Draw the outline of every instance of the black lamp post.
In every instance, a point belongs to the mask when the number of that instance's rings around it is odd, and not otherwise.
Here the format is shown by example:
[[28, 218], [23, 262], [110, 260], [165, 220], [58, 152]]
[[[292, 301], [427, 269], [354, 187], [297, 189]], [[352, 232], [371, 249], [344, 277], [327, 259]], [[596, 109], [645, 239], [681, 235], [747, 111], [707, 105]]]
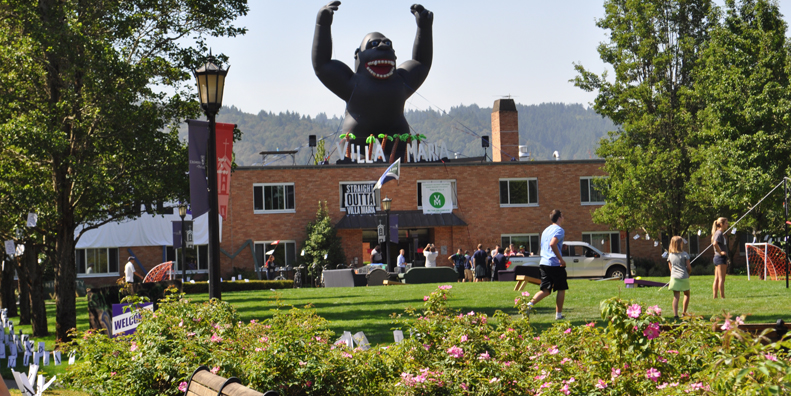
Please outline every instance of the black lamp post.
[[215, 64], [215, 59], [210, 53], [206, 63], [194, 72], [198, 87], [201, 106], [209, 121], [209, 134], [207, 162], [209, 204], [208, 220], [209, 224], [209, 241], [208, 245], [209, 257], [209, 298], [221, 299], [220, 273], [219, 210], [217, 190], [217, 170], [215, 117], [222, 105], [222, 101], [225, 79], [228, 69], [224, 70], [219, 66]]
[[382, 208], [385, 212], [386, 216], [386, 239], [385, 243], [386, 251], [386, 257], [387, 271], [390, 272], [392, 271], [391, 265], [390, 250], [390, 228], [389, 213], [391, 208], [391, 204], [392, 200], [386, 196], [386, 198], [382, 199]]
[[185, 217], [187, 213], [187, 207], [185, 203], [180, 203], [178, 207], [178, 212], [181, 219], [181, 259], [179, 263], [182, 268], [182, 292], [183, 290], [183, 286], [186, 281], [186, 267], [185, 244], [184, 225]]

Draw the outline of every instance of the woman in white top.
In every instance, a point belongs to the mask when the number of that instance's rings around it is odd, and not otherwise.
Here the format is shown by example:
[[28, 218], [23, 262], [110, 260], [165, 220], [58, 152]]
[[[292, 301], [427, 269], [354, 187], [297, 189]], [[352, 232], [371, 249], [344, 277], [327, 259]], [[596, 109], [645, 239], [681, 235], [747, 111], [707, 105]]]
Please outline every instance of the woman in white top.
[[426, 262], [425, 266], [428, 267], [436, 267], [436, 261], [438, 254], [433, 244], [428, 244], [424, 250], [423, 253], [426, 258]]

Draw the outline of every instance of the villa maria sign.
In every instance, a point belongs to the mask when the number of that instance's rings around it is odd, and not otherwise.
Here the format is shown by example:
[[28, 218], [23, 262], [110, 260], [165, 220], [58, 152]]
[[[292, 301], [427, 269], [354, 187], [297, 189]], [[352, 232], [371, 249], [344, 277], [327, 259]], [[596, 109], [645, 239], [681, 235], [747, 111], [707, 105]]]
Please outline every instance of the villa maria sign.
[[375, 182], [353, 182], [349, 183], [340, 183], [340, 208], [350, 215], [363, 214], [375, 214], [379, 203], [378, 194], [374, 189]]
[[[449, 152], [444, 142], [434, 143], [419, 143], [413, 141], [406, 145], [405, 157], [403, 162], [429, 162], [438, 161], [443, 158], [450, 158]], [[373, 163], [379, 158], [389, 158], [384, 152], [379, 142], [373, 144], [373, 152], [370, 152], [368, 145], [362, 146], [351, 144], [349, 141], [343, 140], [336, 143], [336, 152], [343, 158], [343, 153], [346, 153], [348, 147], [350, 155], [349, 159], [356, 164]]]

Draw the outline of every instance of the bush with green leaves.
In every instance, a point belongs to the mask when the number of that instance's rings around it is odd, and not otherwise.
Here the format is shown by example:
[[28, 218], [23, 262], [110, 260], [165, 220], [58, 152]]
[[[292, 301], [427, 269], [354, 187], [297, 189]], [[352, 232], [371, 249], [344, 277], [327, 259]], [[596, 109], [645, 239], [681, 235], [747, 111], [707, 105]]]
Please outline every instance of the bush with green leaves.
[[142, 322], [134, 335], [112, 339], [91, 331], [76, 334], [75, 344], [63, 347], [77, 352], [79, 360], [65, 375], [64, 384], [98, 395], [178, 395], [194, 368], [204, 364], [223, 377], [238, 376], [243, 383], [259, 391], [276, 390], [282, 395], [567, 395], [788, 394], [791, 389], [791, 368], [788, 351], [791, 341], [767, 344], [739, 329], [744, 317], [733, 318], [726, 314], [707, 320], [695, 317], [673, 326], [665, 322], [658, 307], [645, 307], [636, 302], [613, 298], [600, 302], [604, 327], [592, 323], [575, 327], [563, 320], [541, 334], [532, 329], [526, 307], [530, 294], [515, 292], [514, 304], [522, 314], [511, 316], [498, 311], [493, 317], [474, 312], [455, 312], [448, 307], [452, 286], [444, 285], [425, 297], [422, 309], [408, 308], [404, 314], [392, 316], [394, 327], [403, 330], [406, 338], [400, 343], [363, 350], [332, 342], [337, 337], [311, 307], [297, 308], [278, 305], [271, 319], [242, 323], [233, 307], [223, 302], [192, 303], [181, 295], [170, 294], [155, 313], [144, 311]]

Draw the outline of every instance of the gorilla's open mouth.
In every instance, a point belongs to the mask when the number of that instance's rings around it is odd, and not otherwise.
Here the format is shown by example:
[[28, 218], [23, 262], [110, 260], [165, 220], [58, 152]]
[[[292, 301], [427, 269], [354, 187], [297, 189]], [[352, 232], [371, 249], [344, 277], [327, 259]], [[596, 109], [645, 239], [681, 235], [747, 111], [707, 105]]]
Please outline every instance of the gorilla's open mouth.
[[374, 60], [366, 63], [366, 69], [375, 77], [380, 79], [384, 79], [388, 78], [393, 75], [395, 68], [395, 62], [391, 60], [380, 59], [382, 60]]

